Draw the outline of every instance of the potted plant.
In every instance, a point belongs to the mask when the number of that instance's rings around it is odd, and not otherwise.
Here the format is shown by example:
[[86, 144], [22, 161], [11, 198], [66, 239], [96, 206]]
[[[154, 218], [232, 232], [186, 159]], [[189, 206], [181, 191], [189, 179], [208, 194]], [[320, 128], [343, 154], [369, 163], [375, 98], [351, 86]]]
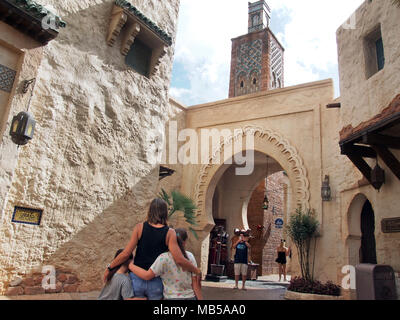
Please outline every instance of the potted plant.
[[[295, 213], [291, 217], [286, 229], [288, 235], [296, 247], [301, 271], [301, 277], [296, 277], [290, 281], [286, 296], [287, 299], [322, 299], [327, 296], [340, 297], [341, 288], [331, 282], [323, 283], [314, 279], [315, 252], [318, 232], [319, 223], [315, 217], [314, 212], [310, 209], [303, 210], [302, 208], [298, 208]], [[311, 252], [312, 246], [313, 239], [314, 241], [313, 252]], [[317, 297], [306, 296], [308, 295], [317, 295]]]

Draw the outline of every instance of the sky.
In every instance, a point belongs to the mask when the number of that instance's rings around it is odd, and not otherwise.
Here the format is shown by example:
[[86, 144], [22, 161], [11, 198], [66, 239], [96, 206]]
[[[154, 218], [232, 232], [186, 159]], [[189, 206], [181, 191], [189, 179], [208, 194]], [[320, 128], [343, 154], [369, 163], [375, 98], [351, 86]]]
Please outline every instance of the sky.
[[[190, 106], [224, 99], [228, 98], [231, 52], [231, 39], [246, 34], [248, 26], [248, 0], [181, 0], [173, 70], [170, 91], [170, 96], [185, 105]], [[272, 11], [270, 27], [285, 48], [285, 87], [289, 86], [331, 78], [335, 81], [335, 97], [340, 96], [339, 87], [337, 59], [336, 30], [344, 23], [350, 23], [349, 19], [355, 10], [362, 4], [365, 0], [266, 0]]]

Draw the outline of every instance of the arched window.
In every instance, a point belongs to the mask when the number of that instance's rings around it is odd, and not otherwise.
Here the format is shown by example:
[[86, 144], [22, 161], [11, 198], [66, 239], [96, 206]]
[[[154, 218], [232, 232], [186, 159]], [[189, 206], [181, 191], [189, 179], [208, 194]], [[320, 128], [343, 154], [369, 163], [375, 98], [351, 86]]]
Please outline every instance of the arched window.
[[259, 24], [259, 14], [256, 14], [252, 16], [252, 26], [255, 27], [253, 26], [258, 26]]
[[246, 78], [246, 74], [243, 72], [241, 72], [237, 77], [235, 88], [235, 95], [238, 96], [242, 95], [247, 94], [248, 82], [248, 81]]
[[253, 78], [253, 85], [256, 85], [257, 83], [257, 79], [255, 78]]

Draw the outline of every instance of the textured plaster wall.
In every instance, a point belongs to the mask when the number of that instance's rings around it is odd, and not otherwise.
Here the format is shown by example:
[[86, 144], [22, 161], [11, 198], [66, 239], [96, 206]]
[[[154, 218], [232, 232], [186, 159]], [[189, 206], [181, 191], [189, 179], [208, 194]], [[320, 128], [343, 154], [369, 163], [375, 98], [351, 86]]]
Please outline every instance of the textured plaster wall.
[[[162, 150], [162, 141], [155, 143], [155, 138], [162, 136], [168, 113], [168, 95], [174, 47], [169, 47], [155, 75], [149, 79], [142, 76], [127, 67], [119, 50], [120, 38], [112, 48], [106, 42], [113, 0], [57, 1], [39, 1], [39, 3], [52, 5], [55, 10], [67, 23], [67, 28], [60, 30], [59, 37], [44, 47], [43, 58], [34, 65], [39, 66], [36, 89], [32, 100], [31, 111], [38, 123], [35, 137], [29, 145], [20, 149], [12, 182], [0, 227], [0, 291], [4, 290], [10, 280], [17, 274], [23, 274], [40, 265], [47, 264], [72, 270], [83, 281], [79, 290], [84, 291], [101, 288], [101, 277], [106, 265], [113, 257], [116, 250], [125, 246], [130, 236], [133, 226], [145, 217], [148, 203], [157, 191], [158, 169], [156, 150]], [[136, 7], [175, 39], [179, 1], [132, 0]], [[12, 210], [16, 204], [44, 209], [41, 226], [33, 226], [11, 223]], [[1, 148], [6, 148], [7, 143], [2, 142]]]
[[[356, 29], [347, 29], [339, 28], [337, 32], [341, 95], [340, 100], [342, 105], [339, 119], [341, 128], [350, 125], [354, 127], [363, 122], [369, 120], [388, 106], [395, 96], [400, 93], [400, 43], [397, 38], [400, 31], [400, 9], [385, 0], [375, 0], [371, 2], [367, 1], [355, 12], [356, 22]], [[379, 192], [364, 182], [360, 182], [362, 175], [346, 157], [342, 156], [338, 160], [337, 151], [332, 155], [328, 147], [327, 152], [323, 157], [330, 169], [331, 178], [338, 183], [337, 189], [333, 188], [333, 201], [340, 205], [340, 227], [337, 218], [330, 223], [340, 230], [338, 240], [336, 257], [341, 257], [344, 265], [358, 259], [358, 255], [351, 257], [349, 242], [356, 241], [349, 238], [354, 232], [349, 229], [360, 230], [359, 222], [360, 209], [356, 204], [361, 194], [371, 202], [375, 215], [375, 233], [378, 264], [390, 264], [398, 273], [400, 269], [400, 259], [397, 253], [400, 249], [400, 233], [384, 234], [381, 229], [381, 219], [399, 217], [398, 209], [399, 205], [400, 182], [383, 162], [379, 160], [379, 165], [385, 170], [386, 182]], [[385, 67], [367, 80], [364, 45], [364, 38], [380, 24], [381, 28], [385, 55]], [[400, 152], [396, 150], [391, 150], [396, 157], [400, 158]], [[324, 137], [327, 144], [334, 142]], [[375, 161], [369, 161], [371, 166], [375, 166]], [[335, 170], [339, 164], [341, 160], [340, 170]], [[338, 269], [338, 280], [342, 276]], [[355, 243], [356, 250], [360, 245]], [[332, 255], [331, 262], [336, 259]], [[349, 220], [354, 222], [349, 226]], [[332, 202], [325, 205], [331, 206]]]
[[[337, 152], [338, 148], [334, 140], [328, 146], [323, 147], [323, 136], [328, 138], [338, 136], [339, 126], [332, 119], [332, 110], [326, 110], [325, 106], [333, 100], [333, 88], [331, 80], [317, 82], [239, 97], [188, 108], [186, 123], [188, 128], [195, 128], [198, 132], [202, 128], [232, 129], [248, 126], [260, 126], [280, 133], [291, 145], [295, 147], [305, 166], [309, 182], [310, 200], [310, 206], [315, 209], [318, 218], [323, 226], [321, 232], [327, 232], [328, 235], [323, 245], [317, 247], [318, 261], [316, 268], [316, 274], [321, 276], [321, 280], [336, 280], [337, 270], [336, 263], [331, 267], [332, 271], [324, 272], [329, 269], [328, 264], [333, 261], [329, 258], [335, 256], [336, 250], [327, 250], [336, 239], [339, 230], [335, 227], [328, 233], [330, 226], [325, 224], [324, 218], [335, 219], [338, 215], [338, 203], [334, 203], [329, 207], [325, 208], [321, 200], [320, 192], [322, 177], [326, 169], [333, 170], [333, 166], [340, 166], [339, 163], [325, 163], [322, 159], [324, 154]], [[202, 165], [188, 165], [183, 168], [182, 190], [196, 199], [196, 188], [204, 184], [206, 188], [200, 187], [206, 200], [212, 198], [212, 192], [220, 179], [224, 171], [223, 165], [218, 169], [210, 169], [204, 181], [199, 181], [199, 173]], [[199, 230], [203, 251], [199, 245], [193, 246], [193, 251], [202, 265], [206, 265], [208, 251], [207, 240], [209, 226], [212, 222], [211, 209], [211, 201], [207, 200], [199, 212], [199, 220], [205, 231]], [[263, 152], [268, 153], [279, 162], [284, 159], [285, 155], [272, 152], [267, 143], [261, 142], [261, 138], [259, 147], [264, 146]], [[289, 188], [288, 195], [288, 210], [293, 210], [293, 203], [295, 196], [293, 189]], [[294, 173], [287, 169], [291, 187], [297, 183], [292, 179]], [[294, 256], [293, 261], [293, 274], [298, 274], [299, 270]], [[285, 218], [291, 213], [287, 211]], [[234, 223], [236, 218], [232, 217]]]
[[3, 63], [17, 72], [12, 92], [2, 97], [1, 106], [2, 112], [0, 120], [0, 213], [0, 217], [3, 217], [5, 203], [9, 189], [11, 185], [15, 167], [17, 163], [18, 155], [18, 151], [16, 146], [11, 140], [8, 133], [10, 128], [12, 117], [21, 111], [27, 110], [26, 109], [30, 95], [24, 95], [21, 93], [22, 81], [36, 77], [37, 72], [42, 56], [42, 48], [33, 40], [24, 36], [8, 25], [0, 21], [0, 44]]
[[[356, 25], [354, 29], [346, 29], [342, 27], [337, 30], [338, 55], [339, 59], [341, 101], [342, 103], [341, 114], [342, 127], [350, 124], [354, 127], [361, 122], [368, 120], [387, 107], [394, 97], [399, 93], [400, 75], [400, 43], [397, 36], [400, 32], [400, 9], [391, 3], [393, 1], [379, 0], [373, 1], [365, 1], [355, 13], [356, 21]], [[367, 80], [366, 74], [366, 65], [364, 45], [364, 38], [380, 24], [381, 28], [385, 57], [385, 67], [380, 71]]]

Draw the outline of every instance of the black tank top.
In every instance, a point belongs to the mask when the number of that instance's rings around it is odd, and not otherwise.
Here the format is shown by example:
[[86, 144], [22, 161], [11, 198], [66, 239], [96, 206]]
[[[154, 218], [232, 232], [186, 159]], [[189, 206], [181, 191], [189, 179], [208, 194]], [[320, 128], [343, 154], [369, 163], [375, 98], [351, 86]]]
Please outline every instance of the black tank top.
[[148, 270], [160, 254], [168, 251], [168, 248], [166, 244], [166, 238], [169, 228], [168, 226], [160, 228], [155, 228], [148, 224], [148, 222], [144, 222], [143, 227], [142, 233], [141, 237], [138, 242], [134, 262], [134, 264], [146, 270]]

